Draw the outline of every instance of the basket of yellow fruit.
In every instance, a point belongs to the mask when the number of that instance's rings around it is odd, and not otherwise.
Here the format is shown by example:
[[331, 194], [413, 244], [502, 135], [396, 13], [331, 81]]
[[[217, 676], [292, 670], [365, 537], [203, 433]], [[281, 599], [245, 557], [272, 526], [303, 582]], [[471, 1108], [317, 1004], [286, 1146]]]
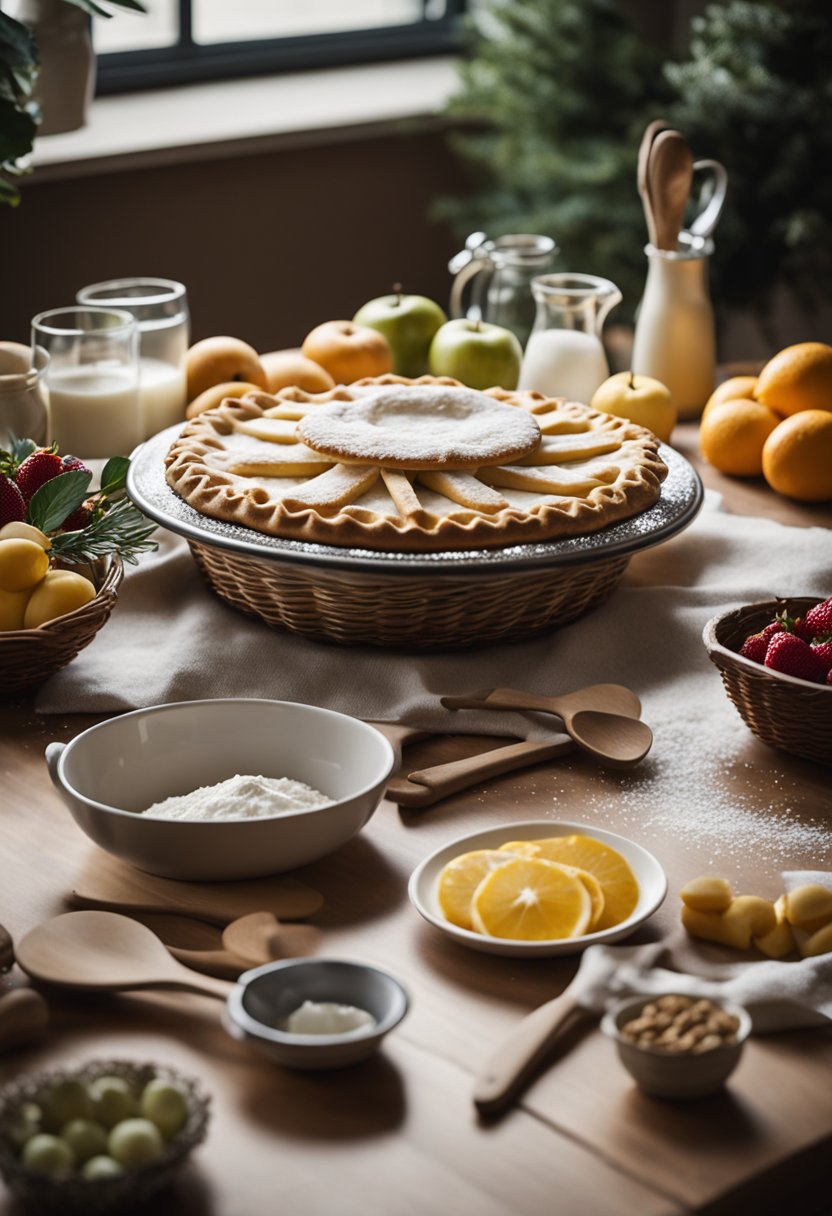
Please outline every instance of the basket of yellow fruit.
[[9, 450], [0, 450], [0, 696], [35, 687], [69, 662], [89, 643], [110, 616], [123, 574], [123, 561], [135, 562], [137, 554], [156, 546], [150, 537], [155, 528], [123, 494], [129, 460], [116, 456], [103, 467], [98, 491], [90, 492], [93, 474], [78, 458], [60, 455], [55, 447], [39, 448], [29, 439], [13, 441]]

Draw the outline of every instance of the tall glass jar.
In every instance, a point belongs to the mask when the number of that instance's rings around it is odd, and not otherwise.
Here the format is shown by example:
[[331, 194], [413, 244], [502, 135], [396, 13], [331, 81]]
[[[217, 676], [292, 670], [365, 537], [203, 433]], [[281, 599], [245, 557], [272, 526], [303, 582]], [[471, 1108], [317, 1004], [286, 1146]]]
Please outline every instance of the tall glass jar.
[[488, 241], [483, 233], [476, 233], [469, 237], [465, 248], [450, 261], [449, 269], [455, 276], [451, 291], [450, 312], [452, 317], [466, 316], [472, 320], [483, 320], [511, 330], [524, 347], [534, 323], [535, 305], [531, 288], [533, 278], [544, 273], [551, 267], [558, 252], [555, 241], [547, 236], [528, 234], [505, 235]]
[[41, 447], [47, 443], [48, 415], [43, 380], [50, 359], [42, 345], [31, 348], [15, 342], [0, 342], [0, 448], [8, 450], [13, 439], [30, 438]]
[[637, 316], [632, 357], [633, 373], [651, 376], [665, 384], [670, 391], [680, 419], [696, 418], [700, 413], [714, 389], [716, 366], [715, 324], [708, 283], [709, 258], [713, 251], [713, 241], [703, 238], [691, 237], [676, 250], [666, 250], [647, 245], [648, 270], [644, 295]]
[[188, 349], [190, 328], [186, 289], [179, 282], [157, 278], [127, 278], [98, 283], [82, 288], [76, 297], [79, 304], [106, 306], [125, 310], [135, 316], [139, 332], [139, 398], [143, 439], [161, 430], [183, 420], [186, 402], [185, 357]]

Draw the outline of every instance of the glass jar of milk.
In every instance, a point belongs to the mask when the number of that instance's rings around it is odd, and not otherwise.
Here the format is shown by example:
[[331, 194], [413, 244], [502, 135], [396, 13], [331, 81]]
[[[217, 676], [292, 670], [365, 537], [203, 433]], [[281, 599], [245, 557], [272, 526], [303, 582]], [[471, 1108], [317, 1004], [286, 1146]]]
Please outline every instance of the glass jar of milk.
[[183, 421], [186, 402], [186, 380], [184, 364], [189, 344], [189, 318], [186, 289], [181, 283], [161, 278], [124, 278], [90, 285], [77, 292], [77, 303], [124, 309], [136, 318], [139, 334], [139, 403], [142, 422], [142, 437], [146, 438], [167, 427]]
[[138, 391], [138, 331], [135, 319], [126, 311], [96, 307], [71, 307], [39, 313], [32, 321], [33, 349], [43, 348], [50, 356], [45, 378], [48, 400], [50, 441], [57, 443], [62, 454], [86, 458], [103, 458], [119, 455], [129, 455], [142, 438]]
[[600, 334], [607, 314], [622, 298], [619, 289], [609, 280], [586, 274], [560, 273], [535, 277], [531, 286], [536, 305], [536, 317], [524, 355], [518, 387], [522, 391], [536, 391], [549, 397], [563, 397], [588, 404], [596, 390], [610, 374]]

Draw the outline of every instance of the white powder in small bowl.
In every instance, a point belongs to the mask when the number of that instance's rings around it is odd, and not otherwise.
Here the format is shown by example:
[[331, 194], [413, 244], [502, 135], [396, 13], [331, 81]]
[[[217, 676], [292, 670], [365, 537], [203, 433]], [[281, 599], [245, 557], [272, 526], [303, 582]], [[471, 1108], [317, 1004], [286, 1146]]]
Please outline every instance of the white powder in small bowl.
[[333, 799], [302, 782], [285, 777], [275, 778], [239, 774], [217, 784], [201, 787], [187, 794], [169, 797], [149, 807], [142, 814], [150, 817], [174, 820], [207, 822], [212, 821], [250, 819], [271, 817], [302, 810], [318, 808], [333, 804]]

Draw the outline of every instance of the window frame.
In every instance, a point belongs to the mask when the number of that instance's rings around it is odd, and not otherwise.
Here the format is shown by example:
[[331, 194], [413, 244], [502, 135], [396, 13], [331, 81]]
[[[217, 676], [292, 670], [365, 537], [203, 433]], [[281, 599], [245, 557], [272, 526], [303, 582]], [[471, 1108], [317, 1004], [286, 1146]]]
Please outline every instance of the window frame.
[[[458, 53], [462, 45], [461, 17], [468, 7], [467, 0], [446, 0], [447, 10], [443, 17], [405, 25], [203, 45], [193, 40], [192, 0], [179, 0], [180, 38], [174, 46], [122, 52], [102, 52], [98, 57], [96, 93], [100, 95], [270, 73], [278, 73]], [[422, 0], [423, 12], [430, 0]]]

